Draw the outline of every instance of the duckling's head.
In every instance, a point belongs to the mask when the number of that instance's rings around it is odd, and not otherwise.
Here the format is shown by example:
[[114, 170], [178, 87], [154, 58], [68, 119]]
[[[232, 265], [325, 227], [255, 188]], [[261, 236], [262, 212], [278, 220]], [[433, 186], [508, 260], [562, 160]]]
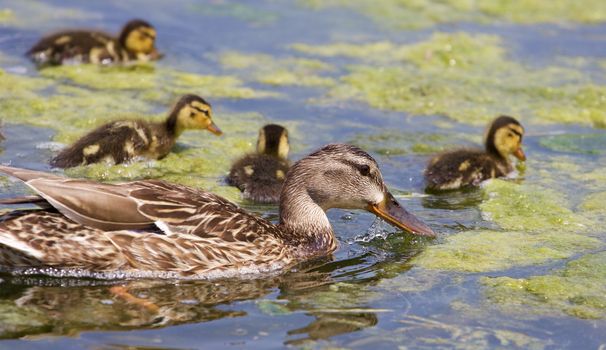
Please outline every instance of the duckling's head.
[[153, 26], [147, 22], [139, 19], [135, 19], [128, 22], [123, 28], [120, 34], [119, 39], [120, 44], [127, 50], [135, 55], [142, 54], [153, 56], [159, 55], [156, 50], [155, 46], [156, 32]]
[[434, 232], [425, 224], [404, 209], [387, 189], [383, 181], [382, 175], [376, 162], [369, 154], [357, 147], [344, 144], [330, 144], [295, 163], [288, 172], [281, 195], [280, 217], [282, 222], [296, 219], [288, 216], [294, 216], [288, 207], [300, 207], [298, 215], [305, 215], [306, 209], [304, 204], [296, 202], [304, 201], [309, 198], [325, 211], [331, 208], [356, 209], [363, 209], [369, 211], [393, 225], [411, 233], [428, 236], [435, 236]]
[[267, 154], [281, 159], [285, 159], [288, 157], [289, 149], [288, 131], [282, 126], [275, 124], [268, 124], [260, 129], [257, 144], [257, 152], [260, 154]]
[[218, 136], [222, 134], [222, 132], [212, 119], [212, 110], [211, 105], [202, 98], [196, 95], [190, 94], [182, 97], [173, 108], [167, 120], [167, 129], [178, 136], [185, 130], [192, 129], [205, 129]]
[[498, 156], [504, 159], [508, 159], [510, 155], [512, 155], [521, 160], [525, 160], [526, 158], [522, 148], [522, 141], [524, 133], [524, 129], [521, 125], [515, 118], [508, 116], [500, 116], [491, 123], [487, 131], [485, 138], [485, 145], [487, 152]]

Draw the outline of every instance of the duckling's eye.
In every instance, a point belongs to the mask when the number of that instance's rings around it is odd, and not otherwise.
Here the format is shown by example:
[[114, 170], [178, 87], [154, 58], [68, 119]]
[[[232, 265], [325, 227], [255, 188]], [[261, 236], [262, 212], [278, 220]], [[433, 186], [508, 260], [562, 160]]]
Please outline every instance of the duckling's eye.
[[196, 114], [195, 112], [191, 111], [190, 114], [190, 118], [195, 118]]
[[362, 176], [368, 176], [370, 172], [370, 168], [369, 166], [364, 164], [364, 165], [359, 166], [359, 171]]

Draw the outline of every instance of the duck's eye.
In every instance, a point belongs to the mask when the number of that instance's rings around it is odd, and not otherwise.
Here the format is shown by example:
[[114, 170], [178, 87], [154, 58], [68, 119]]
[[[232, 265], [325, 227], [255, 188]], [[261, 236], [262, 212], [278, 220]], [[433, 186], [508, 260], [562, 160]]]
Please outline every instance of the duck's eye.
[[196, 113], [192, 111], [191, 113], [190, 111], [190, 118], [195, 118], [196, 114]]
[[370, 167], [367, 165], [363, 165], [359, 166], [359, 171], [362, 176], [368, 176], [370, 172]]

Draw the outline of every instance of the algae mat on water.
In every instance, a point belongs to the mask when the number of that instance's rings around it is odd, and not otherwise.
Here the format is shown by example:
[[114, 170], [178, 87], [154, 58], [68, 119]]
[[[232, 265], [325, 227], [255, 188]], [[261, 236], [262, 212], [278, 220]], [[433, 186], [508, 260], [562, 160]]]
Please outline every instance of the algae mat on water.
[[584, 218], [567, 208], [568, 204], [557, 194], [543, 187], [534, 185], [520, 185], [502, 180], [492, 180], [484, 188], [488, 197], [480, 206], [484, 216], [499, 225], [504, 230], [483, 230], [464, 232], [448, 237], [442, 244], [430, 246], [412, 262], [424, 268], [449, 270], [465, 272], [481, 272], [505, 270], [514, 267], [540, 264], [555, 259], [571, 258], [575, 254], [604, 246], [603, 242], [596, 238], [589, 237], [585, 234], [589, 229]]
[[359, 100], [379, 109], [401, 111], [419, 115], [442, 115], [464, 123], [483, 124], [500, 114], [513, 114], [526, 122], [541, 123], [577, 123], [600, 127], [606, 127], [606, 87], [594, 82], [592, 76], [579, 69], [567, 66], [527, 67], [508, 58], [505, 46], [498, 36], [481, 34], [460, 33], [435, 33], [428, 39], [419, 43], [400, 45], [388, 42], [374, 43], [364, 43], [359, 47], [346, 43], [318, 46], [303, 44], [291, 45], [292, 49], [305, 54], [327, 58], [341, 56], [352, 60], [347, 73], [341, 76], [339, 84], [335, 85], [321, 101]]
[[597, 23], [606, 21], [606, 5], [603, 1], [595, 0], [570, 1], [566, 0], [538, 1], [480, 0], [473, 1], [465, 0], [444, 0], [440, 1], [422, 0], [409, 1], [401, 0], [298, 0], [300, 4], [312, 9], [343, 8], [358, 12], [382, 25], [399, 29], [405, 29], [424, 28], [443, 23], [473, 22], [490, 23], [497, 21], [508, 21], [525, 24], [538, 23], [560, 23], [564, 22]]
[[507, 277], [490, 278], [486, 277], [481, 280], [486, 287], [486, 293], [489, 300], [510, 310], [528, 312], [528, 307], [542, 313], [551, 314], [561, 312], [580, 318], [606, 318], [606, 251], [595, 254], [589, 254], [567, 264], [565, 268], [556, 272], [552, 275], [536, 276], [518, 279]]

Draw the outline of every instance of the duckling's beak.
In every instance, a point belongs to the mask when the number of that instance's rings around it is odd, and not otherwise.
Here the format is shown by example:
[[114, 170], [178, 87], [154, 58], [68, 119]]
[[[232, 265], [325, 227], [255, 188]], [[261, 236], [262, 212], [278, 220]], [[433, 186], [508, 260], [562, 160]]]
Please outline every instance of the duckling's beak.
[[206, 129], [216, 135], [219, 136], [223, 134], [222, 130], [213, 122], [211, 120], [211, 123]]
[[436, 236], [435, 232], [428, 226], [403, 208], [393, 196], [390, 192], [386, 192], [385, 198], [382, 202], [375, 204], [369, 204], [366, 209], [391, 224], [412, 234], [423, 236], [434, 237]]
[[513, 154], [516, 158], [522, 161], [525, 161], [526, 159], [525, 153], [524, 152], [522, 148], [523, 147], [519, 147]]
[[150, 53], [149, 54], [149, 58], [153, 60], [158, 60], [164, 57], [164, 54], [159, 52], [155, 47], [154, 47]]

